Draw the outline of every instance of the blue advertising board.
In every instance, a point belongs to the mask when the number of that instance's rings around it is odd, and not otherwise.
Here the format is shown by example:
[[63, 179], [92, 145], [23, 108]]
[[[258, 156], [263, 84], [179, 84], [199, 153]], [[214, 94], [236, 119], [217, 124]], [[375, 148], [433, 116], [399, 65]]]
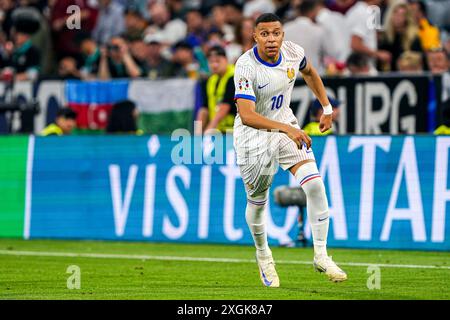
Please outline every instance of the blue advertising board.
[[[212, 151], [207, 150], [211, 143], [202, 142], [201, 138], [154, 136], [99, 136], [35, 137], [30, 193], [29, 236], [34, 238], [103, 239], [120, 240], [163, 241], [253, 244], [245, 220], [246, 196], [232, 145], [232, 135], [217, 141]], [[314, 138], [313, 148], [327, 191], [331, 215], [328, 245], [334, 247], [450, 250], [450, 182], [448, 165], [450, 145], [450, 137], [416, 136], [330, 136]], [[271, 193], [267, 214], [269, 242], [273, 245], [288, 243], [296, 238], [298, 207], [282, 208], [275, 204]], [[283, 184], [297, 185], [294, 178], [280, 169], [275, 177], [272, 189]], [[308, 226], [305, 235], [311, 236]]]

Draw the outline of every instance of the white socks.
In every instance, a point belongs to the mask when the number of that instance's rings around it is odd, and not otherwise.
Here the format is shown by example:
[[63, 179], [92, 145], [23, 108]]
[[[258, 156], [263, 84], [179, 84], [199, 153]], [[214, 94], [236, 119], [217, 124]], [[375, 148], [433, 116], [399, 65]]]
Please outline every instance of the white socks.
[[263, 258], [271, 255], [271, 251], [268, 246], [267, 238], [265, 209], [267, 200], [266, 195], [263, 196], [247, 198], [246, 216], [246, 220], [254, 241], [257, 252], [258, 258]]
[[328, 203], [324, 185], [315, 162], [309, 162], [299, 167], [295, 175], [296, 179], [298, 180], [306, 195], [307, 199], [307, 212], [313, 237], [314, 250], [315, 256], [327, 255], [326, 245], [329, 225], [329, 216]]

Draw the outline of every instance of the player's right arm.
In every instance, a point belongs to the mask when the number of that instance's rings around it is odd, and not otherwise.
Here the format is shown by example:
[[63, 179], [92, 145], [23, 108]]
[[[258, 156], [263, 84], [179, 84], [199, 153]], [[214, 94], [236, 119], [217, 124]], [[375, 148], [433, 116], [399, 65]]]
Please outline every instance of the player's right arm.
[[252, 127], [256, 129], [275, 130], [287, 134], [299, 147], [301, 149], [303, 145], [303, 141], [306, 144], [307, 148], [311, 148], [312, 141], [310, 137], [302, 130], [291, 126], [265, 117], [256, 112], [255, 102], [251, 100], [243, 98], [237, 98], [236, 102], [241, 120], [243, 124]]

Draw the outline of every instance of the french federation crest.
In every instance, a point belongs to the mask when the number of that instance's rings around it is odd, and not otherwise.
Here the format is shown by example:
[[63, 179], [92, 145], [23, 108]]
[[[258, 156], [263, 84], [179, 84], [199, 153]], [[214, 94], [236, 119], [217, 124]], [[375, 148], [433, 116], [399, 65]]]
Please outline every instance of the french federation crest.
[[295, 70], [292, 68], [287, 68], [287, 76], [291, 82], [295, 77]]

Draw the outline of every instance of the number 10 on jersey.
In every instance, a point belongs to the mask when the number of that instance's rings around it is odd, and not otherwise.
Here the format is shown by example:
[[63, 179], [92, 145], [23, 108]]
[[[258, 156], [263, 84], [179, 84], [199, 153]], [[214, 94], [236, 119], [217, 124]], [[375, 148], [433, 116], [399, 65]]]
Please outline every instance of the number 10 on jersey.
[[271, 110], [278, 109], [282, 106], [283, 102], [283, 98], [284, 98], [282, 94], [281, 95], [272, 97], [271, 99], [272, 103]]

